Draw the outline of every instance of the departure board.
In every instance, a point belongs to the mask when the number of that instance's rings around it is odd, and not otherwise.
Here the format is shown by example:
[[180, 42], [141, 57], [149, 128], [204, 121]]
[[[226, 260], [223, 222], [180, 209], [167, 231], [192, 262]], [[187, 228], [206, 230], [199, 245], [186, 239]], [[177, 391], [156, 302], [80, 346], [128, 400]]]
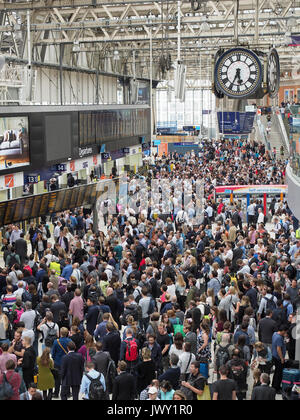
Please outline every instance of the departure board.
[[72, 191], [72, 193], [68, 209], [72, 209], [76, 208], [76, 205], [78, 193], [78, 188], [73, 188]]
[[49, 198], [50, 194], [43, 194], [42, 197], [41, 203], [40, 205], [39, 216], [43, 215], [47, 215], [48, 213], [48, 206]]
[[55, 212], [55, 208], [58, 194], [58, 191], [56, 191], [49, 194], [48, 195], [49, 197], [48, 206], [46, 214], [53, 214]]
[[21, 220], [22, 220], [23, 216], [25, 202], [25, 198], [17, 200], [16, 205], [16, 207], [15, 212], [13, 218], [13, 222], [17, 222]]
[[97, 186], [99, 184], [94, 183], [92, 186], [90, 198], [90, 201], [93, 205], [96, 201], [96, 194], [97, 190], [96, 192]]
[[4, 202], [0, 203], [0, 226], [3, 226], [4, 224], [4, 218], [6, 210], [7, 202]]
[[76, 202], [76, 207], [79, 207], [83, 205], [83, 200], [85, 192], [85, 190], [86, 186], [80, 186], [79, 189]]
[[65, 190], [61, 190], [57, 191], [57, 197], [55, 205], [54, 212], [59, 212], [63, 209], [63, 205], [65, 194]]
[[62, 207], [62, 209], [66, 210], [69, 209], [69, 205], [71, 198], [72, 193], [72, 189], [68, 189], [66, 190], [65, 191], [65, 195]]
[[77, 187], [55, 191], [34, 196], [31, 196], [3, 202], [0, 203], [0, 227], [11, 224], [40, 217], [41, 216], [48, 215], [70, 209], [74, 209], [86, 205], [95, 205], [97, 199], [102, 193], [108, 189], [107, 183], [100, 183], [102, 184], [92, 183], [94, 184], [82, 185]]
[[83, 200], [83, 204], [88, 205], [88, 204], [92, 204], [90, 200], [91, 196], [91, 193], [93, 185], [87, 185], [85, 189], [85, 194]]
[[39, 214], [41, 201], [42, 200], [42, 196], [40, 195], [33, 197], [33, 202], [31, 214], [31, 218], [35, 218], [39, 217], [40, 213]]
[[4, 220], [4, 224], [7, 225], [11, 223], [12, 223], [13, 218], [16, 206], [16, 201], [14, 200], [10, 201], [7, 204]]
[[35, 197], [27, 197], [25, 200], [24, 209], [22, 217], [23, 220], [27, 220], [31, 218], [31, 211], [33, 203], [33, 198]]

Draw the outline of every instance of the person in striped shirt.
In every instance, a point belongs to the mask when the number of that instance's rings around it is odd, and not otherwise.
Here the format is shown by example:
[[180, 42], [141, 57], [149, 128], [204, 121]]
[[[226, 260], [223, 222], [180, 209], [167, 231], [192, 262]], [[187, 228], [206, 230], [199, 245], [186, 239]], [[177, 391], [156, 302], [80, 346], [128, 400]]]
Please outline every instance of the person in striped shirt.
[[13, 287], [10, 285], [9, 284], [6, 288], [7, 293], [4, 295], [3, 295], [1, 299], [3, 308], [7, 308], [10, 312], [15, 302], [16, 304], [16, 297], [14, 293], [13, 292]]

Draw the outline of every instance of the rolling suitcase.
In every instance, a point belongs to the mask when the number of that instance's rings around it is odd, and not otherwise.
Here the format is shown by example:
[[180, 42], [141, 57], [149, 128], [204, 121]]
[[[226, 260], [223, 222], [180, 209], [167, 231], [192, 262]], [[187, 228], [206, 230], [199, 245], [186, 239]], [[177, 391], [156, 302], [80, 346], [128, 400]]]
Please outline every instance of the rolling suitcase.
[[282, 384], [282, 388], [283, 392], [286, 388], [290, 387], [292, 387], [295, 385], [300, 385], [300, 370], [298, 369], [286, 369], [286, 367], [283, 371]]

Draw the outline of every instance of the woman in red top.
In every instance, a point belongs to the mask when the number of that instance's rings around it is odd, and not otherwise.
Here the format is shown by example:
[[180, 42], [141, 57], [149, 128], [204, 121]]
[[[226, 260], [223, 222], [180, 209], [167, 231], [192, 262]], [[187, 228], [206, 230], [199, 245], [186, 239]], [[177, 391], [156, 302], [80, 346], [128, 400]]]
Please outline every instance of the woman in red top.
[[[21, 377], [19, 373], [15, 372], [15, 370], [16, 366], [14, 361], [12, 360], [8, 360], [6, 364], [6, 368], [7, 370], [5, 374], [8, 382], [12, 386], [14, 393], [12, 397], [7, 400], [20, 400], [20, 397], [19, 390], [21, 383]], [[4, 374], [0, 374], [0, 384], [2, 384], [4, 379]]]

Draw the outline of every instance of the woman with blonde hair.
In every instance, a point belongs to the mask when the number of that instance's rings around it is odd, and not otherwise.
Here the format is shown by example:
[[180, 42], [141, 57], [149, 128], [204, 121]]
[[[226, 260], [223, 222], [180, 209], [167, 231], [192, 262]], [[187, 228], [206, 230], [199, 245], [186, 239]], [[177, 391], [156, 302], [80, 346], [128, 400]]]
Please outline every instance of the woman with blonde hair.
[[109, 313], [109, 320], [108, 322], [112, 323], [117, 331], [118, 331], [119, 327], [117, 323], [114, 319], [111, 313]]
[[156, 367], [155, 363], [152, 359], [151, 355], [151, 351], [148, 347], [144, 347], [141, 352], [142, 357], [142, 361], [137, 365], [137, 388], [138, 394], [148, 387], [147, 386], [152, 382], [152, 381], [156, 376]]
[[70, 232], [68, 228], [69, 227], [64, 227], [63, 230], [64, 235], [67, 239], [69, 243], [72, 241], [73, 241], [74, 237]]
[[250, 307], [251, 307], [251, 305], [249, 297], [244, 295], [245, 296], [242, 296], [240, 301], [238, 302], [237, 303], [235, 311], [236, 315], [237, 323], [239, 326], [242, 322], [243, 318], [245, 314], [245, 310]]
[[43, 393], [43, 400], [52, 400], [52, 395], [55, 384], [54, 377], [52, 371], [54, 368], [54, 362], [51, 358], [50, 353], [50, 348], [46, 347], [43, 352], [41, 356], [37, 358], [38, 374], [38, 381], [37, 386]]
[[178, 274], [176, 277], [175, 287], [175, 291], [177, 299], [178, 304], [180, 305], [180, 309], [185, 312], [185, 304], [187, 293], [186, 289], [187, 289], [186, 283], [182, 274]]

